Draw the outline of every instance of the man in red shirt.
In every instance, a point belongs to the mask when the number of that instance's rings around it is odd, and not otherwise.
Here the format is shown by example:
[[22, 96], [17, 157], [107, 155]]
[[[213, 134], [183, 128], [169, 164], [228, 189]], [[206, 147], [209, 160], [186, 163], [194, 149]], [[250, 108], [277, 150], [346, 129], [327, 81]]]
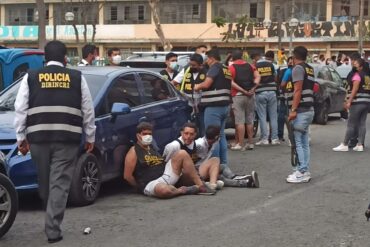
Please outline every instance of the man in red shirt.
[[[235, 121], [235, 137], [236, 141], [234, 146], [231, 147], [232, 150], [251, 150], [254, 148], [253, 139], [253, 123], [255, 116], [255, 90], [259, 83], [261, 78], [255, 67], [242, 59], [243, 54], [242, 50], [238, 49], [232, 52], [233, 64], [229, 67], [232, 77], [232, 91], [231, 93], [233, 100], [232, 108], [234, 113]], [[247, 129], [248, 139], [248, 143], [244, 146], [245, 127]]]

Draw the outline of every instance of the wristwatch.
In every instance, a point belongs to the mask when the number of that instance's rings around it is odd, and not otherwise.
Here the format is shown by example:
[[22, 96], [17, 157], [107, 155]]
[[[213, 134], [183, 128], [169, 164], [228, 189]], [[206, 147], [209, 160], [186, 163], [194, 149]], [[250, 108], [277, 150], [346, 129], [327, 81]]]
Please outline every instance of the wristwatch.
[[291, 109], [291, 112], [296, 112], [296, 109]]

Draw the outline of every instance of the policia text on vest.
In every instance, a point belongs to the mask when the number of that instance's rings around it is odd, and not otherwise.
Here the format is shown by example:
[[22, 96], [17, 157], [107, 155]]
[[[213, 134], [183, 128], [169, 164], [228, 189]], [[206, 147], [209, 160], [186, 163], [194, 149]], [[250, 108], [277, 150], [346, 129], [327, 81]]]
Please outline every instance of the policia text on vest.
[[39, 81], [41, 84], [41, 88], [65, 88], [69, 89], [71, 80], [69, 74], [67, 73], [41, 73], [37, 76], [39, 76]]

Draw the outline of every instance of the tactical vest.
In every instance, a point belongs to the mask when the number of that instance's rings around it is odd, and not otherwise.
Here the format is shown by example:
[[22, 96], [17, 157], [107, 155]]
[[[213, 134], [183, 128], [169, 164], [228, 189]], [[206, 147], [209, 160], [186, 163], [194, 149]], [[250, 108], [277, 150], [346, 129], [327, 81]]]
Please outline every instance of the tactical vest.
[[41, 69], [28, 71], [29, 101], [29, 106], [26, 124], [27, 128], [27, 140], [31, 143], [56, 142], [64, 142], [79, 143], [81, 139], [83, 120], [81, 108], [81, 71], [68, 69], [57, 65], [51, 65]]
[[202, 92], [201, 102], [200, 105], [205, 107], [210, 106], [228, 106], [231, 102], [231, 74], [230, 70], [224, 65], [220, 63], [213, 64], [219, 71], [218, 75], [214, 79], [212, 85], [208, 89], [204, 89]]
[[206, 76], [206, 70], [202, 69], [199, 71], [197, 76], [194, 80], [194, 73], [190, 71], [190, 67], [185, 70], [185, 71], [182, 83], [181, 84], [180, 91], [183, 92], [188, 99], [190, 101], [194, 101], [197, 105], [199, 102], [199, 100], [201, 96], [201, 92], [194, 92], [194, 85], [202, 83], [205, 80]]
[[189, 155], [193, 161], [194, 165], [195, 164], [201, 159], [197, 154], [196, 144], [194, 141], [193, 149], [190, 149], [183, 143], [178, 139], [175, 140], [180, 144], [180, 147], [181, 149], [186, 151]]
[[[314, 103], [313, 90], [315, 82], [314, 71], [312, 67], [305, 63], [301, 63], [303, 64], [298, 64], [303, 67], [305, 72], [303, 84], [302, 89], [301, 100], [298, 106], [298, 108], [307, 108], [312, 107]], [[285, 88], [285, 96], [287, 99], [288, 103], [288, 107], [291, 108], [292, 107], [294, 90], [294, 84], [291, 77], [287, 84]]]
[[250, 64], [246, 63], [244, 64], [235, 64], [231, 65], [234, 66], [235, 70], [235, 76], [234, 80], [236, 84], [237, 84], [241, 87], [246, 90], [249, 90], [255, 86], [254, 79], [254, 73], [252, 68]]
[[256, 89], [256, 94], [266, 91], [275, 91], [276, 93], [277, 88], [275, 80], [274, 73], [275, 69], [273, 64], [271, 62], [265, 61], [261, 61], [256, 64], [256, 67], [261, 77], [261, 79], [260, 83]]
[[156, 152], [150, 144], [149, 149], [150, 150], [146, 150], [138, 144], [136, 142], [134, 146], [137, 157], [137, 161], [135, 169], [133, 175], [138, 185], [139, 191], [143, 192], [147, 184], [152, 181], [162, 176], [165, 169], [165, 163], [163, 158], [157, 151]]
[[[370, 104], [370, 77], [366, 72], [362, 71], [360, 72], [359, 72], [361, 79], [359, 88], [352, 102], [352, 105], [357, 104]], [[351, 79], [349, 82], [349, 90], [348, 94], [350, 95], [353, 89], [353, 82]], [[353, 77], [353, 75], [356, 73], [351, 73]]]
[[175, 70], [174, 70], [172, 78], [171, 77], [169, 73], [168, 74], [167, 70], [163, 69], [165, 70], [161, 70], [160, 73], [163, 77], [169, 81], [171, 81], [177, 76], [179, 72]]

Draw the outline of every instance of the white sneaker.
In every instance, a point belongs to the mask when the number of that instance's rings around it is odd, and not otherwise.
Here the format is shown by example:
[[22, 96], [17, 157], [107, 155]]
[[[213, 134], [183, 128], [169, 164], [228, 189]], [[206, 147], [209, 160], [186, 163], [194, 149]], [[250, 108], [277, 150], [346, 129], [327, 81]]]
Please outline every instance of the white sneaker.
[[281, 144], [279, 140], [280, 139], [273, 139], [271, 142], [272, 145], [280, 145]]
[[297, 176], [295, 175], [300, 171], [297, 170], [292, 173], [293, 174], [288, 175], [288, 178], [291, 177]]
[[254, 144], [250, 144], [248, 142], [243, 148], [242, 150], [244, 151], [247, 150], [253, 150], [254, 148]]
[[363, 145], [356, 145], [353, 149], [353, 151], [362, 152], [363, 152], [364, 148], [363, 149]]
[[340, 145], [332, 149], [333, 151], [340, 152], [345, 152], [349, 151], [348, 144], [347, 146], [342, 143]]
[[266, 140], [261, 140], [255, 143], [255, 145], [259, 146], [262, 145], [269, 145], [269, 141], [265, 139]]
[[215, 190], [221, 190], [224, 186], [224, 182], [220, 180], [218, 180], [217, 179], [216, 184], [212, 184], [209, 182], [207, 182], [205, 183], [208, 188]]
[[230, 150], [241, 150], [242, 148], [242, 146], [238, 143], [230, 148], [232, 149]]
[[306, 172], [302, 173], [298, 171], [292, 176], [287, 176], [289, 177], [285, 180], [289, 183], [306, 183], [310, 181], [311, 180], [311, 176], [309, 172]]

